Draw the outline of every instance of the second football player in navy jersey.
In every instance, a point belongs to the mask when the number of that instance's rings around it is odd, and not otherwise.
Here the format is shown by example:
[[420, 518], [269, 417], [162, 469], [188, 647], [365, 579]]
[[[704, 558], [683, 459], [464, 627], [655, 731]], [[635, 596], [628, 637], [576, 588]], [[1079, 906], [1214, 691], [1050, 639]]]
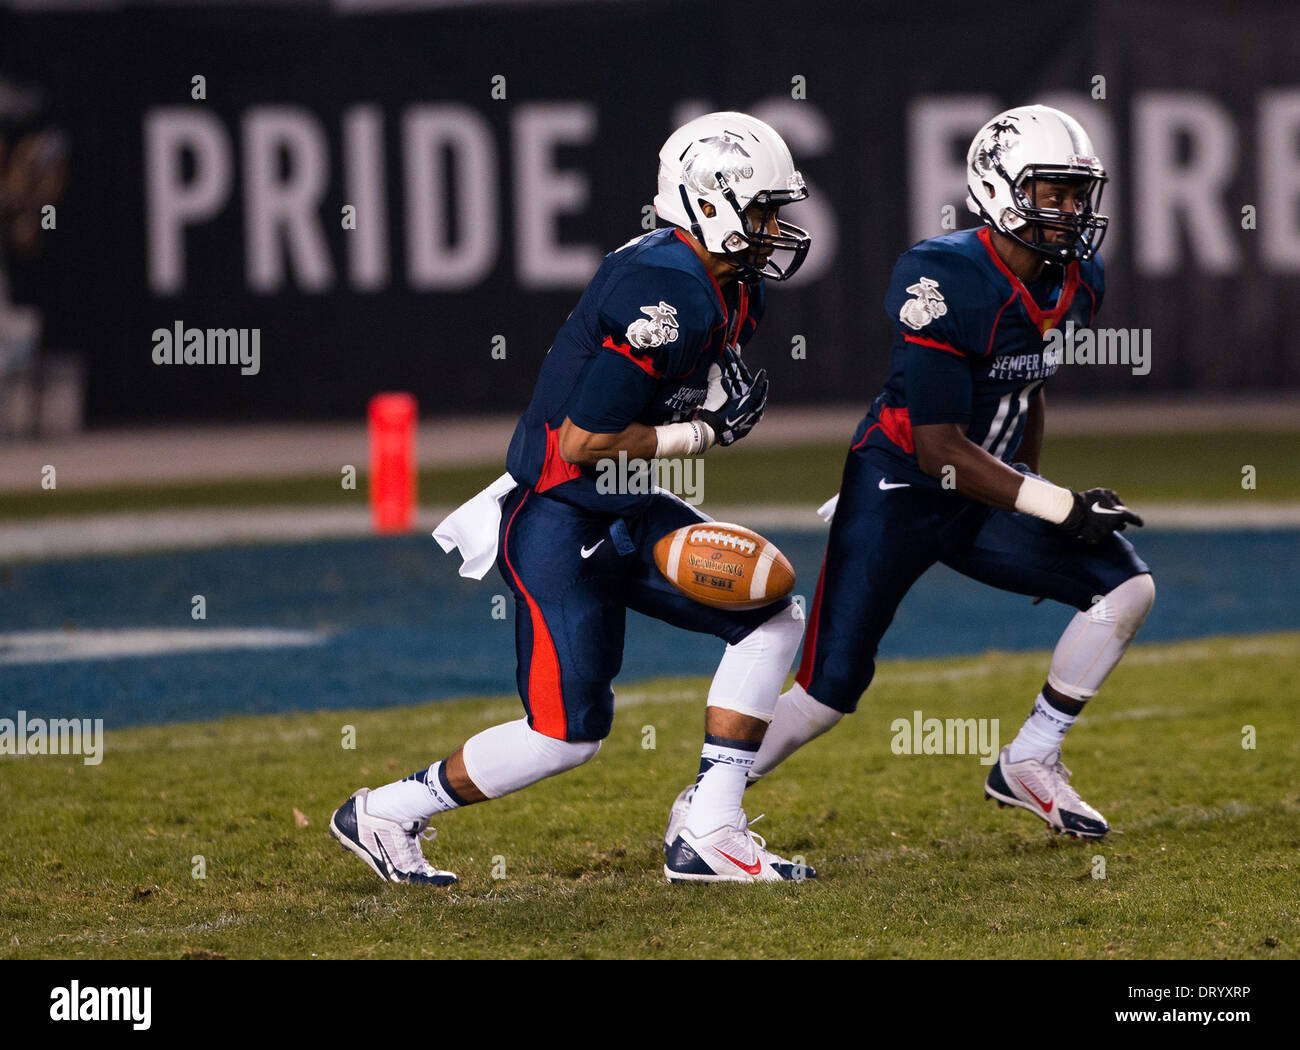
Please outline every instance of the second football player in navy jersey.
[[1044, 415], [1043, 385], [1059, 367], [1044, 338], [1069, 323], [1090, 326], [1104, 296], [1104, 270], [1097, 251], [1107, 220], [1095, 211], [1105, 174], [1082, 127], [1068, 115], [1044, 106], [1024, 106], [999, 114], [977, 133], [966, 158], [969, 204], [984, 226], [923, 241], [899, 257], [884, 303], [895, 326], [888, 382], [853, 436], [795, 686], [782, 696], [750, 778], [758, 778], [855, 708], [873, 678], [877, 646], [907, 590], [937, 561], [1000, 589], [1055, 600], [1078, 609], [1056, 648], [1046, 680], [1019, 735], [1002, 750], [985, 784], [986, 797], [1029, 810], [1059, 832], [1096, 839], [1110, 830], [1101, 813], [1080, 798], [1059, 755], [1065, 735], [1123, 654], [1150, 609], [1155, 590], [1147, 567], [1119, 531], [1142, 521], [1107, 488], [1074, 493], [1037, 476]]
[[1073, 321], [1077, 327], [1091, 326], [1104, 294], [1104, 276], [1100, 255], [1046, 268], [1044, 277], [1026, 283], [1012, 272], [993, 246], [991, 229], [986, 226], [921, 241], [898, 259], [885, 300], [885, 311], [898, 324], [891, 350], [889, 378], [855, 436], [852, 446], [876, 449], [908, 482], [928, 488], [942, 487], [942, 478], [927, 474], [917, 463], [911, 427], [940, 423], [960, 424], [969, 441], [1008, 464], [1020, 450], [1032, 403], [1059, 365], [1044, 349], [1044, 333]]

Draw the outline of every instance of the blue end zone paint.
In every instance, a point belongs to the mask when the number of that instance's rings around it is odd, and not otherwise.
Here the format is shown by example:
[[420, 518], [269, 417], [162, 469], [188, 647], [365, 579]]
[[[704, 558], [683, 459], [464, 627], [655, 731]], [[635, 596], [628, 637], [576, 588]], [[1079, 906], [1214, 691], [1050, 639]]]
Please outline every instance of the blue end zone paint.
[[[203, 653], [0, 667], [0, 717], [25, 708], [29, 716], [102, 717], [110, 727], [215, 718], [230, 714], [384, 706], [474, 694], [514, 692], [513, 603], [495, 571], [480, 583], [457, 577], [457, 562], [426, 536], [240, 547], [0, 566], [0, 631], [130, 627], [282, 627], [333, 631], [327, 644], [304, 649]], [[1300, 628], [1300, 531], [1140, 532], [1134, 539], [1156, 578], [1158, 599], [1138, 642]], [[881, 656], [928, 657], [1053, 646], [1071, 613], [1064, 607], [997, 592], [937, 566], [909, 594], [882, 645]], [[720, 657], [723, 643], [631, 614], [621, 683], [664, 673], [663, 652], [672, 652], [673, 673], [709, 675]], [[823, 534], [772, 532], [770, 536], [795, 564], [802, 593], [810, 600], [824, 546]], [[207, 621], [190, 620], [191, 597], [206, 597]], [[492, 620], [492, 597], [506, 596], [507, 620]]]

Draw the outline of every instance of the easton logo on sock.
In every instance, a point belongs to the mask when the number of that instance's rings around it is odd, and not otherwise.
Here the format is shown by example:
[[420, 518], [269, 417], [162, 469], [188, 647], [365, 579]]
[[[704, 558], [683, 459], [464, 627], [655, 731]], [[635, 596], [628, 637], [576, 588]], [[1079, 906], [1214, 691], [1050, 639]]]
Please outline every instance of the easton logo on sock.
[[713, 753], [702, 755], [702, 760], [707, 761], [710, 765], [715, 764], [734, 765], [749, 768], [754, 765], [754, 754], [749, 754], [741, 756], [724, 751], [719, 751]]
[[701, 773], [714, 764], [730, 765], [747, 768], [752, 767], [759, 747], [758, 743], [730, 739], [707, 734], [701, 753]]
[[1067, 720], [1061, 717], [1061, 712], [1056, 711], [1050, 704], [1040, 697], [1034, 704], [1034, 713], [1039, 715], [1051, 723], [1056, 730], [1063, 735], [1073, 724], [1075, 718], [1071, 717]]

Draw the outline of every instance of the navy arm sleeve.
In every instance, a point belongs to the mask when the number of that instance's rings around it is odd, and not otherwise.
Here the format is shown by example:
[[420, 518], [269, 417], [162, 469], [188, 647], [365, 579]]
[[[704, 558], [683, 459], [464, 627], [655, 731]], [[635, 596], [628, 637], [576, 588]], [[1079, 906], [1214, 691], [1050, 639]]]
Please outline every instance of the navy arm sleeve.
[[944, 423], [969, 424], [972, 418], [973, 380], [970, 366], [964, 358], [951, 352], [908, 342], [905, 355], [904, 376], [905, 398], [912, 426]]
[[573, 424], [591, 433], [619, 433], [639, 416], [653, 396], [658, 382], [632, 361], [614, 352], [601, 351], [587, 366], [576, 394], [569, 404], [568, 415]]
[[950, 252], [920, 251], [913, 249], [898, 258], [886, 297], [886, 310], [898, 327], [897, 343], [902, 348], [904, 397], [913, 426], [947, 423], [967, 425], [972, 421], [974, 392], [973, 362], [981, 356], [987, 340], [972, 304], [978, 302], [980, 290], [966, 260]]

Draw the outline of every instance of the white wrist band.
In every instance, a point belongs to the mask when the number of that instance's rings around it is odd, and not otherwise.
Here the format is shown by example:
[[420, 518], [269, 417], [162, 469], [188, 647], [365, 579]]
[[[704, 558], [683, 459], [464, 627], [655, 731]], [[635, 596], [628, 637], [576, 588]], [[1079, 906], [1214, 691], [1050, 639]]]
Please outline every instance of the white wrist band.
[[1061, 524], [1067, 519], [1073, 509], [1074, 499], [1072, 491], [1037, 478], [1025, 477], [1018, 491], [1015, 503], [1015, 510], [1049, 521], [1054, 524]]
[[696, 455], [706, 450], [713, 442], [712, 430], [705, 424], [698, 421], [686, 421], [655, 427], [657, 445], [655, 453], [656, 458], [684, 455]]

